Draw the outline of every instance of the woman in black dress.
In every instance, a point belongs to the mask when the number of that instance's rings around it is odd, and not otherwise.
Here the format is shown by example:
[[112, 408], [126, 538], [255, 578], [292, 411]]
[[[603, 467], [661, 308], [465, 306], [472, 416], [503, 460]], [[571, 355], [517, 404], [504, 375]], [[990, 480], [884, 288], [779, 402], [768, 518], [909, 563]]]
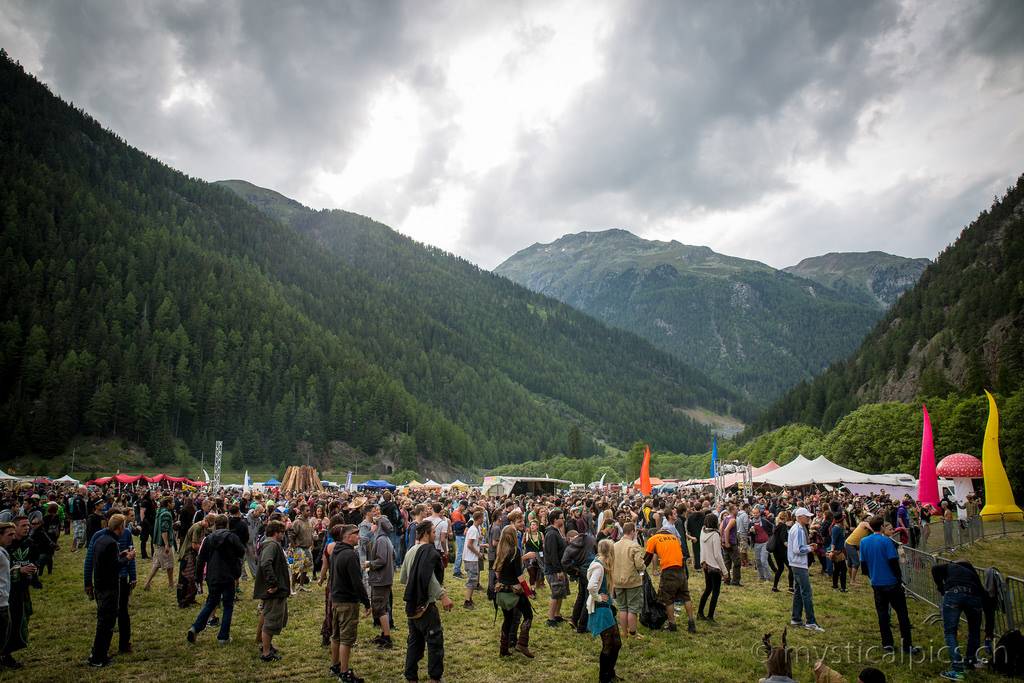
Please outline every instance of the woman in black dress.
[[530, 629], [534, 612], [520, 583], [520, 577], [523, 573], [523, 565], [522, 554], [518, 546], [518, 534], [515, 525], [511, 523], [503, 528], [499, 540], [495, 562], [496, 583], [495, 588], [495, 603], [501, 608], [503, 616], [500, 639], [500, 656], [506, 657], [511, 655], [511, 648], [514, 643], [514, 648], [528, 658], [535, 657], [528, 647]]

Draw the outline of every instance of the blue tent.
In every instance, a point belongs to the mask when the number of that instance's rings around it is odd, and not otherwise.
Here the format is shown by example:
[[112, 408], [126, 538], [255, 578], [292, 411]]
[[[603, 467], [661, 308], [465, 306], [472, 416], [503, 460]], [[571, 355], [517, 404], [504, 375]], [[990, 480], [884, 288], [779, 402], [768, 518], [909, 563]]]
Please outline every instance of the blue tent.
[[274, 478], [271, 478], [271, 479], [265, 482], [264, 483], [265, 486], [280, 486], [281, 482]]
[[369, 480], [358, 485], [358, 489], [362, 490], [365, 489], [381, 489], [394, 490], [398, 487], [385, 480]]

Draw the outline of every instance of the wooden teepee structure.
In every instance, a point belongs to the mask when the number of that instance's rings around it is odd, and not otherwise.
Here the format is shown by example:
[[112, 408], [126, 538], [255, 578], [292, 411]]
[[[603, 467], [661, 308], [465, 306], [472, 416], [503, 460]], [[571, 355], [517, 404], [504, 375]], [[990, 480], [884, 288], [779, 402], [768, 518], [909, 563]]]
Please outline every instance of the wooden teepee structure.
[[307, 465], [301, 466], [289, 466], [286, 470], [280, 488], [284, 492], [304, 492], [321, 491], [323, 490], [318, 473], [315, 468]]

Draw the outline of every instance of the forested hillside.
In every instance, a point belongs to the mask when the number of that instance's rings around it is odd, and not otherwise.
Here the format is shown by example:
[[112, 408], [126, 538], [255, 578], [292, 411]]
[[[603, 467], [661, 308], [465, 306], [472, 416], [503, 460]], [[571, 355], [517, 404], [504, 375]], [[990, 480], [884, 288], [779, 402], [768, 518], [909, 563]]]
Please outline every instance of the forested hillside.
[[[455, 396], [485, 392], [480, 406], [461, 406], [460, 410], [488, 411], [488, 418], [476, 421], [474, 437], [483, 444], [501, 438], [501, 433], [518, 420], [523, 405], [502, 404], [512, 395], [532, 396], [558, 415], [587, 426], [584, 431], [621, 444], [631, 434], [647, 434], [660, 443], [706, 444], [707, 429], [678, 414], [678, 408], [700, 405], [721, 412], [750, 416], [752, 410], [702, 375], [632, 335], [609, 328], [548, 297], [538, 295], [442, 250], [423, 245], [377, 222], [354, 213], [337, 210], [314, 211], [278, 193], [241, 181], [221, 182], [265, 212], [311, 237], [350, 266], [375, 279], [388, 293], [388, 304], [399, 307], [392, 316], [385, 308], [378, 315], [391, 317], [384, 329], [409, 329], [408, 315], [417, 315], [432, 322], [427, 334], [440, 339], [442, 351], [426, 358], [394, 349], [381, 361], [402, 376], [413, 394]], [[574, 451], [563, 438], [550, 445], [546, 452]], [[662, 431], [670, 423], [677, 433]]]
[[979, 396], [985, 387], [1009, 396], [1024, 386], [1024, 340], [1022, 336], [1024, 292], [1024, 175], [1000, 198], [995, 199], [924, 272], [916, 286], [902, 296], [849, 359], [837, 363], [819, 377], [796, 387], [764, 414], [748, 432], [754, 435], [795, 421], [829, 430], [844, 416], [862, 404], [880, 401], [908, 401], [916, 397]]
[[[728, 392], [634, 336], [614, 331], [550, 299], [536, 295], [445, 254], [420, 247], [387, 278], [353, 267], [310, 237], [258, 211], [226, 189], [190, 178], [133, 149], [84, 113], [64, 103], [4, 55], [0, 59], [0, 353], [0, 448], [5, 456], [58, 453], [75, 433], [116, 434], [144, 443], [158, 464], [171, 458], [174, 438], [206, 451], [217, 437], [241, 450], [250, 462], [280, 463], [290, 460], [299, 441], [321, 449], [328, 441], [344, 441], [373, 454], [385, 439], [399, 442], [403, 460], [413, 465], [417, 454], [466, 466], [499, 463], [549, 453], [593, 450], [592, 437], [626, 445], [641, 436], [672, 450], [700, 450], [708, 433], [678, 409], [699, 405], [727, 412], [735, 402]], [[370, 244], [352, 244], [351, 260], [379, 261]], [[418, 274], [413, 284], [396, 282], [406, 269]], [[477, 280], [491, 284], [477, 291], [470, 286]]]
[[550, 295], [617, 327], [635, 332], [660, 348], [708, 373], [713, 379], [764, 405], [800, 381], [812, 378], [836, 360], [853, 351], [881, 314], [877, 302], [863, 295], [837, 292], [824, 285], [774, 269], [763, 263], [719, 254], [706, 247], [642, 239], [622, 229], [566, 235], [550, 244], [536, 244], [517, 253], [494, 270], [540, 293]]

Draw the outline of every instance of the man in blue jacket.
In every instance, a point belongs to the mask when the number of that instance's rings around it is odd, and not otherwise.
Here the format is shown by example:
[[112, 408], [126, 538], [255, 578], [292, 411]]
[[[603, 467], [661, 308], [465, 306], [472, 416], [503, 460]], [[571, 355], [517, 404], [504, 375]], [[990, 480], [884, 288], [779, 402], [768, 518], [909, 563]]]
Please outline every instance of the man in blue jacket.
[[97, 603], [97, 626], [92, 651], [87, 663], [94, 667], [105, 667], [113, 662], [108, 653], [119, 608], [122, 570], [134, 564], [135, 552], [133, 548], [120, 550], [121, 537], [125, 529], [125, 516], [116, 512], [110, 516], [107, 527], [95, 533], [89, 544], [84, 569], [84, 582], [86, 594]]
[[921, 649], [912, 646], [911, 626], [896, 545], [890, 538], [881, 533], [884, 523], [884, 518], [878, 514], [869, 519], [869, 525], [873, 533], [862, 540], [860, 546], [860, 559], [863, 573], [870, 578], [874, 596], [874, 600], [884, 651], [894, 652], [894, 641], [889, 610], [890, 606], [895, 611], [898, 619], [903, 651], [909, 654], [919, 653]]

